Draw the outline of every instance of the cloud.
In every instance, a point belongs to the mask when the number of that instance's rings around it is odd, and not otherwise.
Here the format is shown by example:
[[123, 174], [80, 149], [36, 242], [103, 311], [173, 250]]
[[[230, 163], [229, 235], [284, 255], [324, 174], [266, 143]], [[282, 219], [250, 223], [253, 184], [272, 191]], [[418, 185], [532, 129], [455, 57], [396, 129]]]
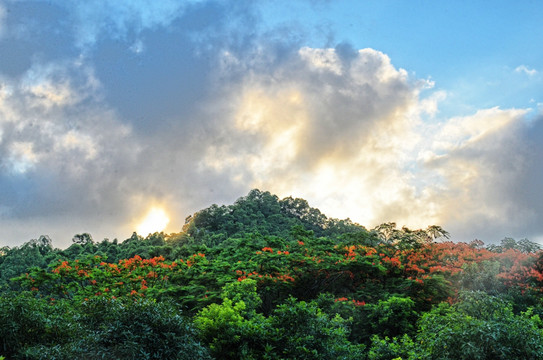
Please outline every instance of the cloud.
[[521, 65], [517, 67], [516, 67], [514, 71], [518, 73], [523, 73], [527, 75], [532, 76], [536, 75], [538, 72], [538, 71], [534, 69], [530, 69], [525, 65]]
[[[36, 64], [18, 79], [3, 79], [0, 91], [0, 185], [2, 189], [2, 228], [7, 234], [18, 230], [12, 227], [21, 226], [18, 221], [37, 222], [42, 218], [65, 219], [65, 224], [57, 224], [60, 232], [67, 227], [78, 228], [92, 215], [96, 218], [88, 221], [94, 223], [102, 210], [105, 214], [124, 208], [124, 197], [128, 195], [121, 179], [115, 178], [114, 174], [119, 171], [130, 172], [140, 147], [134, 142], [130, 147], [124, 146], [118, 147], [116, 143], [125, 141], [129, 143], [132, 137], [130, 127], [119, 122], [112, 111], [104, 108], [99, 99], [100, 85], [91, 68], [77, 60], [57, 63]], [[50, 227], [45, 219], [43, 232], [49, 231]], [[27, 227], [23, 227], [17, 231], [27, 231]]]
[[[96, 0], [92, 1], [69, 3], [63, 1], [57, 2], [61, 6], [66, 7], [74, 14], [78, 45], [83, 48], [93, 46], [101, 37], [125, 40], [128, 35], [136, 36], [143, 31], [160, 27], [166, 27], [180, 15], [186, 7], [201, 2], [197, 0], [187, 1], [165, 0], [160, 2], [140, 0], [125, 0], [110, 2]], [[136, 48], [143, 48], [139, 44]]]
[[[96, 240], [105, 237], [127, 238], [140, 220], [153, 206], [163, 208], [173, 221], [167, 231], [179, 231], [186, 216], [213, 203], [230, 203], [256, 186], [283, 196], [303, 197], [330, 216], [349, 217], [369, 227], [390, 221], [416, 228], [438, 223], [452, 233], [456, 240], [470, 240], [475, 236], [491, 242], [506, 236], [533, 236], [543, 233], [538, 185], [543, 181], [541, 158], [543, 140], [542, 119], [527, 109], [482, 108], [466, 116], [448, 118], [439, 112], [447, 91], [433, 89], [434, 83], [396, 67], [387, 55], [375, 49], [355, 49], [345, 42], [334, 48], [303, 47], [303, 32], [293, 27], [262, 31], [253, 2], [90, 2], [80, 3], [56, 2], [50, 16], [64, 19], [61, 33], [40, 23], [25, 22], [26, 33], [19, 32], [25, 52], [16, 47], [0, 77], [0, 242], [18, 243], [48, 233], [59, 247], [67, 245], [74, 233], [91, 232]], [[56, 38], [61, 44], [53, 51], [46, 39]], [[21, 15], [28, 12], [26, 6], [14, 7]], [[35, 32], [43, 26], [46, 35]]]
[[255, 186], [285, 196], [304, 197], [330, 216], [349, 217], [369, 227], [389, 221], [416, 228], [440, 223], [460, 241], [478, 237], [491, 242], [509, 234], [505, 231], [517, 231], [522, 237], [543, 232], [537, 223], [540, 205], [529, 196], [543, 177], [534, 165], [541, 150], [530, 151], [541, 139], [542, 131], [527, 131], [528, 125], [539, 129], [537, 120], [529, 125], [527, 109], [482, 109], [469, 116], [438, 119], [439, 105], [447, 93], [433, 90], [433, 82], [412, 77], [404, 70], [395, 68], [386, 54], [372, 49], [353, 50], [304, 47], [278, 53], [273, 44], [242, 51], [227, 47], [217, 52], [216, 67], [200, 103], [174, 122], [158, 121], [155, 131], [135, 132], [136, 121], [128, 122], [106, 103], [105, 86], [87, 57], [35, 64], [18, 78], [3, 78], [0, 94], [0, 186], [5, 192], [0, 212], [3, 236], [34, 232], [34, 237], [47, 232], [63, 247], [73, 234], [88, 231], [99, 237], [128, 237], [139, 219], [153, 206], [162, 206], [174, 221], [168, 231], [179, 231], [185, 216], [212, 203], [229, 203]]
[[[426, 168], [441, 179], [442, 189], [434, 191], [435, 200], [439, 205], [439, 223], [448, 224], [450, 229], [459, 237], [467, 240], [471, 237], [479, 236], [496, 237], [484, 240], [496, 240], [505, 236], [518, 236], [527, 229], [523, 228], [535, 214], [533, 208], [526, 207], [522, 200], [518, 195], [519, 186], [528, 169], [527, 164], [532, 155], [528, 151], [523, 134], [526, 124], [525, 119], [529, 110], [492, 108], [478, 111], [474, 115], [450, 119], [434, 136], [429, 151], [433, 156], [425, 156], [423, 160]], [[512, 230], [516, 234], [506, 234]]]
[[[226, 116], [230, 118], [228, 135], [215, 140], [200, 165], [222, 172], [235, 181], [271, 190], [285, 196], [292, 194], [305, 197], [321, 205], [335, 216], [352, 217], [365, 224], [400, 215], [403, 220], [413, 222], [414, 216], [409, 214], [408, 208], [423, 201], [417, 199], [417, 189], [412, 183], [412, 174], [404, 173], [404, 167], [410, 165], [421, 137], [415, 130], [420, 124], [420, 114], [427, 111], [434, 112], [431, 98], [419, 103], [419, 93], [428, 86], [428, 81], [411, 80], [404, 69], [395, 69], [386, 55], [372, 49], [359, 50], [353, 58], [342, 58], [335, 49], [313, 49], [305, 47], [293, 54], [289, 61], [282, 66], [266, 72], [258, 68], [239, 84], [239, 89], [231, 92], [240, 96], [228, 101], [236, 105], [234, 111]], [[426, 210], [417, 215], [419, 221], [425, 215], [431, 220], [431, 214]], [[407, 196], [411, 202], [409, 206], [405, 201]]]
[[[431, 81], [411, 78], [405, 70], [395, 68], [386, 54], [372, 49], [358, 50], [354, 57], [341, 57], [337, 49], [314, 49], [305, 47], [294, 53], [281, 66], [271, 67], [251, 59], [254, 68], [234, 87], [229, 82], [227, 100], [232, 111], [222, 113], [223, 132], [211, 141], [199, 166], [212, 170], [237, 184], [268, 189], [282, 196], [294, 195], [304, 197], [331, 216], [350, 217], [369, 227], [391, 220], [412, 227], [424, 227], [431, 224], [447, 226], [460, 241], [479, 236], [493, 242], [513, 230], [517, 236], [538, 212], [533, 208], [526, 208], [516, 194], [520, 180], [526, 173], [530, 155], [524, 142], [529, 109], [483, 109], [470, 116], [436, 120], [439, 104], [447, 95], [442, 91], [433, 91]], [[245, 62], [227, 53], [225, 62], [234, 67]]]
[[[128, 237], [150, 206], [159, 205], [176, 217], [168, 231], [179, 231], [187, 215], [214, 202], [229, 202], [246, 192], [204, 169], [197, 170], [197, 159], [208, 144], [208, 130], [212, 123], [206, 111], [208, 102], [213, 101], [207, 78], [215, 46], [232, 46], [237, 52], [244, 51], [237, 46], [240, 30], [225, 20], [229, 11], [244, 11], [237, 7], [212, 3], [195, 7], [177, 2], [114, 4], [97, 3], [95, 8], [87, 4], [71, 5], [63, 2], [52, 8], [54, 17], [63, 14], [58, 7], [67, 7], [74, 23], [63, 22], [64, 31], [72, 24], [77, 28], [77, 46], [84, 50], [81, 56], [34, 56], [29, 66], [19, 67], [16, 71], [0, 74], [0, 242], [11, 245], [48, 233], [59, 246], [66, 246], [74, 233], [85, 231], [93, 233], [96, 237]], [[149, 31], [166, 26], [180, 17], [187, 21], [171, 26], [168, 31]], [[27, 3], [14, 9], [23, 12]], [[202, 38], [193, 37], [201, 29]], [[190, 9], [184, 18], [183, 9]], [[249, 20], [239, 26], [249, 26]], [[221, 21], [208, 22], [215, 17]], [[111, 43], [110, 38], [122, 41]], [[67, 36], [63, 41], [74, 40]]]

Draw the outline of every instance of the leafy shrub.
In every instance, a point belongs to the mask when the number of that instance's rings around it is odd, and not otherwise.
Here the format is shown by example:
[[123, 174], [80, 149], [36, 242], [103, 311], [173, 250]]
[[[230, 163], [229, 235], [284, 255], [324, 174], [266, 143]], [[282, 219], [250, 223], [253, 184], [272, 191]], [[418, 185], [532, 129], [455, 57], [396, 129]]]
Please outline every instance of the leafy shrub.
[[195, 318], [194, 323], [199, 330], [201, 339], [208, 345], [213, 355], [219, 359], [259, 358], [266, 351], [267, 341], [267, 336], [271, 330], [269, 321], [262, 314], [257, 314], [255, 310], [261, 301], [256, 292], [256, 280], [247, 279], [242, 281], [229, 284], [224, 287], [221, 296], [223, 300], [222, 304], [212, 304], [201, 310]]
[[196, 334], [187, 321], [180, 315], [175, 307], [166, 303], [157, 303], [148, 300], [126, 301], [96, 298], [83, 304], [80, 309], [81, 313], [80, 323], [87, 325], [80, 337], [72, 337], [70, 342], [62, 344], [43, 343], [26, 349], [24, 353], [24, 359], [73, 359], [83, 357], [90, 360], [109, 358], [114, 359], [142, 359], [146, 360], [159, 359], [211, 359], [206, 349], [197, 342]]
[[290, 297], [285, 303], [279, 306], [273, 313], [271, 320], [275, 350], [278, 358], [301, 359], [361, 359], [363, 346], [352, 345], [348, 340], [348, 331], [345, 320], [338, 315], [333, 318], [330, 317], [320, 309], [315, 301], [309, 302], [299, 301]]
[[74, 314], [66, 302], [58, 302], [37, 298], [31, 293], [24, 292], [17, 295], [11, 294], [0, 297], [0, 351], [10, 359], [22, 358], [22, 354], [28, 348], [39, 345], [64, 344], [79, 333], [79, 326], [74, 321]]
[[417, 351], [416, 346], [412, 339], [406, 334], [403, 336], [390, 339], [386, 337], [383, 339], [377, 336], [372, 337], [372, 344], [369, 350], [368, 356], [368, 360], [372, 360], [409, 359], [417, 359]]
[[230, 300], [235, 303], [242, 301], [245, 305], [245, 313], [248, 315], [254, 314], [263, 302], [257, 293], [257, 284], [256, 280], [250, 279], [244, 279], [243, 281], [239, 281], [230, 283], [224, 286], [221, 294], [221, 298]]
[[328, 359], [336, 357], [344, 359], [360, 359], [363, 347], [352, 345], [347, 338], [349, 333], [346, 322], [339, 315], [332, 318], [322, 311], [315, 302], [305, 302], [290, 298], [275, 309], [268, 318], [254, 311], [261, 302], [256, 292], [256, 282], [252, 280], [245, 280], [224, 286], [222, 304], [212, 304], [201, 310], [195, 318], [194, 323], [199, 330], [202, 340], [209, 345], [213, 355], [219, 359]]
[[415, 305], [413, 299], [395, 296], [392, 296], [385, 300], [381, 300], [376, 304], [367, 305], [368, 311], [368, 318], [369, 325], [372, 329], [374, 334], [382, 336], [395, 337], [407, 333], [411, 333], [415, 331], [418, 314], [414, 311]]
[[538, 327], [537, 319], [526, 314], [514, 315], [512, 305], [497, 297], [490, 296], [481, 292], [463, 294], [461, 302], [453, 306], [444, 303], [430, 311], [421, 318], [417, 340], [421, 348], [421, 353], [426, 355], [422, 359], [468, 359], [472, 360], [483, 359], [543, 359], [543, 333]]
[[348, 339], [353, 343], [360, 343], [369, 344], [372, 334], [372, 330], [367, 319], [369, 306], [354, 299], [342, 298], [338, 298], [332, 294], [328, 293], [323, 293], [316, 299], [318, 306], [332, 318], [338, 315], [342, 317], [346, 321], [344, 325], [349, 327], [349, 332]]
[[[102, 317], [101, 321], [96, 323], [84, 343], [81, 342], [77, 345], [89, 350], [84, 352], [87, 358], [101, 358], [105, 357], [119, 359], [206, 359], [210, 358], [205, 349], [196, 341], [196, 334], [189, 322], [182, 317], [174, 306], [167, 303], [156, 303], [150, 300], [127, 301], [112, 301], [97, 299], [85, 305], [85, 312], [89, 318], [94, 319]], [[97, 310], [103, 314], [98, 315]]]

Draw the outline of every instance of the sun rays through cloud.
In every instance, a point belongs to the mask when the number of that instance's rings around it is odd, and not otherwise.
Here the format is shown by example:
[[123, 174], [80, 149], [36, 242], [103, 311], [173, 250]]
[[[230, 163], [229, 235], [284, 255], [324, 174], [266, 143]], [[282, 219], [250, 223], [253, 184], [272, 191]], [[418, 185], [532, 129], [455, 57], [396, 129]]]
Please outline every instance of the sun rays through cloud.
[[156, 207], [152, 207], [147, 213], [143, 219], [139, 222], [136, 228], [136, 232], [142, 236], [146, 236], [151, 233], [160, 232], [164, 231], [171, 220], [164, 209]]

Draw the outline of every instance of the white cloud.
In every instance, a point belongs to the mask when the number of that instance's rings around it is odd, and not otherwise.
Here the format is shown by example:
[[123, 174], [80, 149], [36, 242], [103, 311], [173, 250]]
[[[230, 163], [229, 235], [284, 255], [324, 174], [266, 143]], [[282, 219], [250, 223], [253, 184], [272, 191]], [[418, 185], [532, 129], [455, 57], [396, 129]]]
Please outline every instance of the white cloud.
[[518, 73], [522, 73], [532, 76], [536, 75], [538, 72], [538, 71], [534, 69], [530, 69], [525, 65], [521, 65], [516, 68], [515, 69], [514, 71]]
[[483, 230], [472, 224], [492, 224], [497, 229], [519, 229], [533, 217], [532, 209], [524, 206], [513, 190], [522, 179], [528, 162], [525, 145], [521, 136], [528, 110], [492, 108], [478, 111], [474, 115], [449, 119], [440, 130], [435, 133], [423, 161], [429, 171], [439, 176], [443, 189], [433, 194], [439, 197], [439, 217], [442, 223], [449, 224], [451, 228], [459, 234], [467, 236], [468, 231]]
[[456, 117], [449, 119], [433, 137], [432, 144], [432, 149], [438, 155], [455, 151], [468, 147], [475, 143], [481, 142], [484, 138], [491, 137], [503, 132], [505, 128], [511, 125], [511, 123], [518, 122], [522, 117], [526, 115], [527, 110], [520, 109], [502, 110], [497, 107], [495, 108], [480, 110], [472, 116]]
[[[438, 113], [439, 104], [447, 95], [442, 91], [431, 91], [432, 82], [410, 78], [404, 70], [395, 68], [385, 54], [371, 49], [361, 49], [353, 59], [343, 59], [332, 49], [302, 48], [291, 60], [275, 68], [258, 67], [235, 86], [229, 83], [224, 99], [233, 110], [221, 113], [222, 129], [219, 136], [208, 141], [213, 144], [206, 152], [200, 165], [248, 187], [260, 187], [284, 196], [292, 195], [306, 198], [331, 216], [350, 217], [368, 227], [389, 220], [412, 227], [424, 227], [431, 224], [447, 225], [458, 237], [479, 235], [466, 233], [466, 224], [488, 235], [489, 231], [473, 224], [497, 223], [496, 232], [508, 228], [518, 228], [534, 215], [530, 209], [524, 209], [509, 191], [526, 169], [521, 134], [528, 109], [483, 109], [470, 116], [428, 121]], [[242, 59], [228, 60], [230, 68], [243, 63]], [[422, 97], [422, 91], [431, 93]]]
[[18, 79], [4, 80], [0, 92], [0, 133], [2, 137], [0, 144], [0, 183], [8, 184], [9, 192], [1, 196], [7, 220], [2, 222], [2, 235], [29, 231], [27, 227], [16, 228], [15, 216], [20, 221], [35, 221], [45, 225], [41, 233], [54, 233], [43, 219], [69, 213], [71, 217], [66, 221], [74, 228], [89, 220], [88, 213], [98, 213], [113, 208], [118, 209], [111, 218], [122, 217], [123, 211], [118, 210], [126, 205], [121, 199], [127, 196], [123, 181], [113, 176], [115, 172], [134, 165], [134, 160], [140, 149], [138, 142], [134, 140], [129, 127], [120, 123], [106, 106], [98, 101], [100, 87], [91, 70], [79, 60], [43, 64], [37, 63]]
[[320, 69], [331, 72], [337, 75], [341, 75], [342, 72], [340, 60], [334, 49], [315, 49], [307, 47], [304, 47], [299, 50], [300, 57], [311, 66], [312, 69]]
[[33, 167], [39, 160], [39, 155], [34, 152], [33, 148], [33, 144], [30, 142], [13, 142], [10, 146], [10, 152], [9, 161], [11, 165], [12, 171], [23, 174]]
[[55, 150], [59, 152], [64, 150], [71, 151], [81, 151], [84, 155], [84, 160], [91, 160], [96, 158], [98, 152], [97, 145], [93, 139], [89, 134], [83, 134], [78, 131], [72, 129], [67, 132], [60, 137], [58, 142], [55, 145]]
[[[516, 195], [520, 188], [532, 191], [534, 186], [519, 186], [531, 159], [525, 154], [525, 110], [492, 108], [475, 111], [468, 117], [440, 118], [439, 107], [447, 92], [433, 90], [433, 81], [412, 78], [405, 70], [394, 67], [388, 55], [369, 48], [346, 54], [334, 49], [272, 49], [260, 43], [249, 49], [218, 50], [217, 73], [210, 76], [193, 109], [167, 122], [157, 119], [141, 134], [131, 128], [132, 118], [122, 120], [103, 98], [103, 88], [87, 58], [45, 63], [37, 62], [19, 78], [0, 78], [0, 185], [7, 183], [13, 191], [2, 196], [2, 237], [24, 230], [51, 234], [55, 240], [70, 239], [75, 232], [87, 231], [111, 237], [130, 235], [132, 222], [154, 203], [167, 204], [173, 226], [170, 231], [179, 231], [185, 216], [212, 203], [228, 203], [255, 186], [285, 196], [304, 197], [327, 214], [336, 217], [349, 217], [369, 227], [390, 221], [416, 228], [438, 223], [457, 236], [480, 236], [475, 231], [504, 235], [503, 229], [520, 229], [538, 216], [536, 206], [524, 206]], [[164, 26], [176, 16], [164, 13], [162, 5], [147, 5], [158, 7], [155, 15], [143, 14], [142, 2], [129, 5], [126, 14], [117, 8], [118, 20], [109, 19], [118, 4], [101, 3], [95, 8], [82, 4], [79, 15], [89, 12], [89, 28], [81, 27], [81, 46], [89, 46], [107, 31], [134, 35], [132, 51], [146, 50], [142, 38], [126, 29], [130, 26], [138, 28]], [[156, 92], [142, 108], [163, 97], [178, 100], [181, 95]], [[181, 9], [168, 2], [173, 15]], [[108, 9], [111, 14], [100, 17]]]
[[393, 68], [387, 55], [371, 49], [360, 50], [350, 62], [342, 60], [333, 49], [318, 49], [302, 48], [292, 62], [268, 74], [248, 76], [240, 86], [239, 96], [235, 99], [236, 109], [232, 114], [230, 134], [208, 151], [203, 163], [217, 171], [236, 175], [253, 186], [271, 190], [281, 195], [303, 196], [325, 206], [324, 210], [334, 216], [351, 217], [366, 224], [387, 220], [383, 216], [396, 217], [403, 221], [413, 223], [425, 216], [425, 221], [432, 221], [429, 211], [418, 211], [416, 220], [402, 200], [408, 197], [412, 205], [420, 201], [415, 199], [418, 190], [412, 183], [412, 174], [404, 174], [402, 169], [415, 160], [411, 157], [421, 139], [415, 130], [420, 124], [418, 116], [421, 112], [431, 113], [440, 96], [429, 98], [422, 104], [418, 102], [418, 94], [427, 84], [423, 82], [411, 82], [404, 70]]
[[77, 59], [76, 61], [66, 61], [55, 63], [39, 64], [41, 63], [34, 64], [25, 74], [20, 84], [22, 92], [28, 97], [32, 97], [31, 103], [39, 104], [45, 108], [49, 108], [55, 106], [69, 106], [74, 105], [95, 94], [99, 86], [99, 82], [95, 77], [91, 68], [82, 65], [81, 60]]

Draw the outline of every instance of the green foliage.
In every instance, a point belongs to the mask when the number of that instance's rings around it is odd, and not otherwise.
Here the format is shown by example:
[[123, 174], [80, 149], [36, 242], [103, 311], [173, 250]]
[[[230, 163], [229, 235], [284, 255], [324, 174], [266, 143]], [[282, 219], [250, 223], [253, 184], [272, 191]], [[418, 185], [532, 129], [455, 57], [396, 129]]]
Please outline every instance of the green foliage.
[[372, 339], [372, 343], [368, 353], [368, 360], [387, 360], [418, 359], [418, 350], [416, 345], [410, 337], [406, 333], [401, 337], [395, 337], [391, 339], [387, 337], [383, 339], [376, 335]]
[[65, 300], [40, 299], [29, 293], [7, 295], [0, 297], [0, 350], [10, 359], [73, 359], [85, 354], [86, 359], [101, 359], [105, 358], [126, 359], [209, 359], [207, 352], [196, 340], [196, 334], [188, 321], [181, 317], [178, 310], [172, 305], [145, 300], [112, 301], [101, 298], [92, 299], [78, 306]]
[[529, 240], [525, 238], [518, 241], [510, 237], [506, 237], [500, 241], [500, 245], [494, 244], [487, 246], [487, 249], [493, 252], [502, 253], [508, 250], [517, 250], [523, 253], [535, 253], [542, 249], [539, 244]]
[[267, 236], [276, 236], [284, 238], [289, 238], [290, 229], [297, 226], [314, 232], [317, 237], [323, 236], [336, 237], [346, 233], [359, 232], [367, 232], [363, 227], [352, 222], [348, 219], [342, 220], [328, 218], [317, 209], [310, 207], [306, 200], [289, 197], [282, 200], [268, 192], [264, 192], [256, 189], [250, 191], [248, 195], [237, 200], [233, 205], [227, 206], [213, 205], [206, 209], [202, 210], [187, 218], [184, 230], [190, 238], [210, 246], [215, 246], [232, 237], [242, 237], [251, 233], [257, 233]]
[[148, 300], [130, 301], [110, 301], [103, 299], [95, 299], [84, 304], [83, 312], [91, 325], [89, 335], [82, 341], [76, 342], [77, 352], [86, 354], [86, 357], [99, 359], [105, 357], [119, 359], [205, 359], [209, 358], [204, 348], [200, 346], [196, 340], [196, 334], [189, 324], [179, 313], [175, 307], [166, 303], [157, 303]]
[[[212, 304], [200, 311], [193, 321], [200, 332], [202, 340], [208, 344], [214, 356], [221, 359], [279, 358], [298, 359], [329, 359], [333, 357], [348, 359], [355, 359], [362, 356], [362, 347], [353, 345], [348, 341], [348, 323], [339, 316], [331, 317], [320, 309], [315, 301], [308, 303], [291, 298], [277, 307], [268, 318], [253, 311], [260, 301], [256, 292], [255, 281], [245, 280], [239, 283], [227, 285], [222, 295], [223, 299], [222, 304]], [[254, 305], [247, 306], [243, 299]]]
[[489, 260], [478, 263], [467, 263], [463, 265], [463, 270], [459, 280], [460, 289], [468, 291], [483, 291], [495, 294], [500, 293], [503, 289], [503, 284], [497, 276], [500, 272], [501, 264], [497, 261], [487, 261]]
[[379, 300], [377, 304], [372, 304], [367, 306], [368, 316], [367, 314], [368, 325], [373, 329], [372, 333], [387, 337], [396, 337], [403, 334], [410, 334], [414, 332], [418, 315], [415, 311], [415, 302], [409, 298], [392, 296], [385, 300]]
[[437, 239], [441, 238], [450, 239], [450, 234], [439, 226], [435, 225], [430, 226], [426, 229], [412, 230], [406, 227], [399, 229], [396, 228], [396, 223], [392, 222], [387, 223], [383, 223], [372, 229], [372, 233], [376, 235], [381, 241], [398, 249], [409, 249], [418, 248], [424, 244], [434, 241]]
[[271, 330], [269, 320], [255, 311], [261, 301], [256, 292], [256, 281], [248, 279], [247, 280], [226, 285], [221, 295], [223, 299], [222, 304], [212, 304], [201, 310], [194, 319], [194, 323], [200, 332], [200, 337], [209, 347], [214, 356], [221, 359], [258, 358], [265, 353], [268, 345], [267, 337]]
[[45, 268], [50, 261], [55, 257], [53, 250], [52, 242], [50, 238], [46, 236], [42, 236], [38, 239], [32, 240], [18, 247], [10, 248], [5, 247], [0, 250], [0, 291], [10, 288], [18, 290], [9, 280], [25, 272], [32, 267], [40, 267]]
[[369, 325], [370, 323], [368, 319], [368, 308], [365, 303], [352, 299], [344, 298], [338, 298], [329, 293], [324, 293], [319, 295], [316, 301], [320, 308], [331, 317], [335, 317], [337, 315], [346, 320], [350, 330], [348, 338], [350, 342], [358, 344], [369, 344], [373, 329]]
[[243, 302], [244, 306], [244, 310], [248, 317], [255, 314], [257, 310], [261, 305], [262, 301], [257, 292], [257, 281], [250, 279], [246, 279], [242, 281], [233, 282], [226, 284], [220, 297], [224, 300], [229, 300], [234, 303], [238, 303]]
[[331, 359], [335, 358], [346, 359], [358, 359], [362, 357], [363, 346], [352, 345], [348, 340], [348, 323], [338, 315], [332, 318], [322, 311], [314, 301], [310, 302], [298, 301], [293, 298], [290, 298], [276, 309], [271, 317], [271, 324], [274, 331], [272, 336], [278, 358], [299, 359]]
[[86, 359], [94, 360], [106, 358], [121, 359], [206, 359], [211, 359], [206, 350], [196, 341], [196, 335], [189, 322], [182, 317], [174, 306], [164, 303], [157, 303], [145, 300], [136, 301], [113, 301], [97, 298], [84, 303], [78, 311], [79, 323], [84, 325], [77, 334], [70, 336], [64, 335], [65, 343], [42, 342], [34, 346], [26, 348], [23, 353], [26, 359], [70, 359], [79, 358], [83, 353]]
[[543, 290], [543, 258], [538, 245], [527, 240], [504, 239], [499, 246], [484, 247], [479, 240], [470, 244], [435, 241], [449, 236], [440, 226], [431, 226], [424, 230], [397, 229], [395, 223], [384, 223], [370, 232], [348, 220], [330, 219], [302, 199], [287, 198], [280, 200], [270, 193], [254, 190], [230, 206], [212, 206], [188, 217], [183, 232], [175, 234], [156, 233], [143, 237], [135, 233], [124, 241], [94, 241], [89, 233], [75, 235], [71, 246], [64, 250], [54, 249], [50, 239], [44, 235], [17, 248], [0, 248], [0, 353], [10, 359], [40, 359], [105, 358], [132, 359], [185, 358], [250, 359], [457, 359], [518, 358], [539, 359], [542, 352], [543, 305], [540, 294]]
[[222, 304], [212, 304], [205, 308], [195, 317], [194, 322], [195, 326], [200, 330], [201, 338], [209, 347], [213, 355], [218, 358], [227, 359], [239, 359], [243, 353], [245, 357], [252, 356], [262, 352], [266, 343], [266, 335], [270, 332], [269, 323], [266, 318], [259, 314], [254, 314], [249, 318], [246, 309], [245, 304], [242, 300], [234, 304], [231, 299], [225, 298]]
[[30, 348], [41, 345], [46, 346], [61, 345], [67, 343], [70, 339], [80, 333], [80, 324], [74, 321], [76, 315], [68, 303], [60, 301], [40, 299], [29, 293], [24, 292], [17, 294], [6, 294], [0, 298], [0, 351], [10, 359], [25, 358], [22, 354]]
[[419, 332], [417, 337], [424, 359], [543, 359], [543, 333], [538, 327], [537, 319], [526, 315], [513, 315], [512, 306], [498, 297], [493, 297], [480, 292], [464, 294], [461, 302], [451, 307], [444, 303], [422, 317], [419, 326]]

